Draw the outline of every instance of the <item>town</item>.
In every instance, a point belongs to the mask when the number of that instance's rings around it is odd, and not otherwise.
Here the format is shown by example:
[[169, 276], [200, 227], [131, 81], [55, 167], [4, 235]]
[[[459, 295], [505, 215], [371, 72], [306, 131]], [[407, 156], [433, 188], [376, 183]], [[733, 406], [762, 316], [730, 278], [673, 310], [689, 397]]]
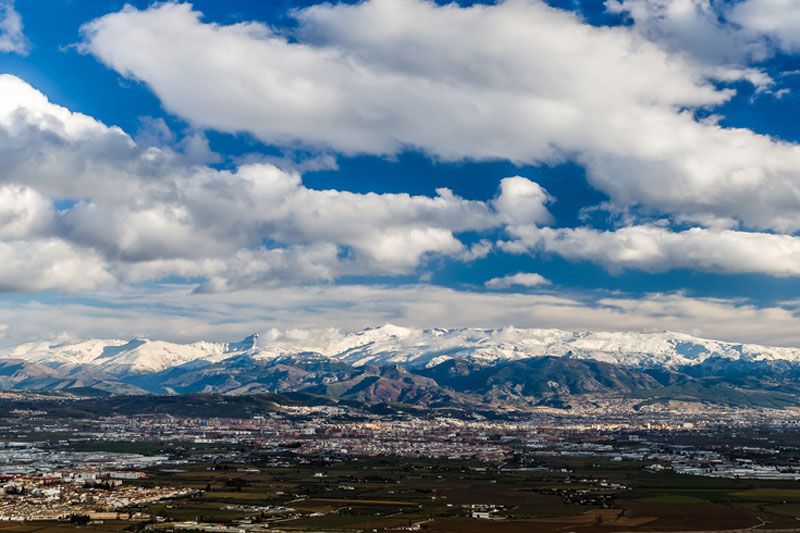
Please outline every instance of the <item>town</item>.
[[[498, 413], [494, 418], [476, 414], [396, 412], [384, 414], [342, 405], [290, 405], [244, 418], [183, 416], [161, 413], [89, 417], [54, 416], [65, 401], [43, 400], [31, 406], [9, 408], [0, 425], [0, 522], [10, 524], [50, 522], [71, 528], [75, 523], [133, 525], [150, 529], [234, 531], [313, 529], [332, 520], [346, 529], [360, 530], [367, 521], [386, 529], [413, 527], [433, 530], [449, 520], [514, 523], [523, 519], [559, 524], [558, 514], [622, 526], [632, 519], [623, 511], [652, 480], [672, 479], [681, 487], [727, 479], [736, 494], [769, 486], [780, 492], [783, 503], [770, 502], [775, 516], [788, 521], [798, 518], [790, 501], [800, 496], [800, 430], [797, 413], [790, 410], [648, 410], [635, 412], [610, 403], [599, 418], [597, 412], [542, 409], [527, 413]], [[559, 504], [532, 508], [529, 502], [541, 499]], [[738, 524], [753, 519], [746, 512]], [[487, 486], [475, 488], [475, 479]]]

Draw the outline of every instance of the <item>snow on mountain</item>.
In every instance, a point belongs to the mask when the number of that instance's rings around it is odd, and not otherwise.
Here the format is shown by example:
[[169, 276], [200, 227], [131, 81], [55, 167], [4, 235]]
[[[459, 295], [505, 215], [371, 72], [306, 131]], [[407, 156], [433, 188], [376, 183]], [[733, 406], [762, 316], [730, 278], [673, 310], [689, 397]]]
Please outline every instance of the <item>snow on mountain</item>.
[[416, 366], [432, 366], [450, 358], [469, 358], [486, 362], [521, 359], [546, 355], [590, 359], [634, 367], [691, 365], [699, 363], [710, 357], [750, 360], [782, 360], [800, 361], [800, 348], [777, 348], [716, 341], [673, 332], [643, 333], [619, 332], [572, 332], [555, 329], [525, 329], [510, 327], [499, 329], [460, 328], [456, 329], [409, 329], [388, 324], [377, 328], [369, 328], [353, 333], [344, 333], [336, 329], [289, 331], [272, 330], [266, 334], [257, 358], [279, 357], [305, 352], [338, 359], [356, 366], [367, 364], [402, 364]]
[[498, 329], [412, 329], [388, 324], [355, 332], [344, 332], [334, 328], [311, 330], [270, 330], [260, 337], [255, 335], [235, 343], [201, 342], [182, 344], [147, 339], [121, 340], [91, 340], [75, 343], [28, 343], [0, 351], [0, 359], [18, 359], [51, 366], [68, 365], [90, 365], [111, 373], [133, 372], [138, 373], [155, 372], [194, 361], [218, 362], [241, 354], [264, 360], [301, 356], [311, 356], [336, 359], [354, 366], [395, 364], [430, 367], [451, 358], [467, 358], [488, 363], [500, 360], [515, 360], [547, 355], [596, 360], [632, 367], [671, 367], [698, 364], [711, 357], [748, 361], [765, 360], [785, 360], [800, 362], [800, 349], [768, 347], [711, 340], [673, 332], [643, 333], [617, 332], [572, 332], [554, 329], [524, 329], [509, 327]]
[[155, 372], [197, 360], [216, 362], [254, 349], [256, 335], [238, 343], [199, 342], [188, 344], [181, 344], [148, 339], [118, 340], [114, 339], [110, 340], [94, 339], [72, 344], [39, 342], [23, 344], [0, 352], [0, 359], [19, 359], [48, 366], [71, 365], [91, 365], [108, 372]]

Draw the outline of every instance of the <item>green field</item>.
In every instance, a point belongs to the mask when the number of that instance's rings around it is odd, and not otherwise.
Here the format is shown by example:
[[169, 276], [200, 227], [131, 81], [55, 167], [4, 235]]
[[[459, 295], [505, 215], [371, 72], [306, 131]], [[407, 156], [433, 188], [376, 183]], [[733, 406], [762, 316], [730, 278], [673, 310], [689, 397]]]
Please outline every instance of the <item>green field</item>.
[[[716, 479], [684, 476], [666, 472], [655, 474], [644, 471], [642, 462], [561, 457], [542, 461], [548, 471], [475, 470], [484, 466], [466, 461], [416, 460], [393, 461], [370, 459], [288, 468], [261, 467], [259, 472], [214, 472], [199, 466], [169, 477], [170, 481], [209, 489], [193, 499], [181, 500], [163, 514], [174, 518], [202, 514], [207, 521], [230, 521], [233, 512], [221, 509], [227, 504], [283, 506], [295, 509], [294, 518], [273, 523], [281, 528], [303, 530], [342, 529], [346, 530], [389, 529], [420, 523], [427, 530], [502, 530], [557, 531], [576, 527], [582, 531], [662, 531], [711, 528], [748, 528], [764, 523], [775, 529], [796, 527], [800, 516], [800, 484]], [[465, 505], [490, 503], [501, 507], [493, 521], [471, 519]], [[565, 496], [583, 492], [608, 496], [605, 506], [569, 502]], [[593, 480], [625, 485], [626, 489], [608, 489]], [[560, 471], [563, 467], [571, 471], [566, 475]], [[160, 481], [157, 475], [148, 482]], [[326, 477], [315, 477], [317, 471]]]
[[[390, 531], [416, 524], [421, 530], [436, 531], [691, 531], [758, 528], [795, 530], [800, 522], [800, 483], [729, 480], [678, 475], [668, 471], [655, 474], [644, 470], [645, 463], [634, 461], [617, 461], [580, 457], [542, 458], [539, 470], [512, 470], [466, 461], [373, 458], [279, 467], [262, 464], [197, 464], [186, 466], [186, 471], [165, 473], [154, 469], [142, 484], [192, 487], [200, 491], [197, 495], [135, 509], [167, 522], [110, 524], [107, 530], [82, 528], [86, 531], [137, 531], [146, 528], [169, 529], [168, 522], [197, 520], [204, 523], [231, 524], [241, 520], [264, 523], [279, 531]], [[493, 520], [472, 519], [467, 505], [490, 504], [498, 507]], [[40, 524], [42, 529], [22, 529], [18, 531], [66, 531], [64, 524]], [[17, 531], [0, 525], [0, 531]], [[283, 514], [277, 507], [292, 509]]]

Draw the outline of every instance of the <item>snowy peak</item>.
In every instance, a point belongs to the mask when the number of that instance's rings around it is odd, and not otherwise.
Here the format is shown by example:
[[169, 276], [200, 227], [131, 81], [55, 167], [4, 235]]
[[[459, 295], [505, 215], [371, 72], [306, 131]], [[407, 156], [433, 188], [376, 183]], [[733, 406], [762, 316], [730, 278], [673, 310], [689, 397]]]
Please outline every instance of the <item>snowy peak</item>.
[[776, 348], [711, 340], [673, 332], [640, 333], [632, 332], [573, 332], [554, 329], [526, 329], [511, 327], [496, 329], [461, 328], [455, 329], [417, 329], [386, 324], [353, 332], [346, 332], [333, 328], [310, 330], [270, 330], [261, 335], [253, 334], [237, 342], [197, 342], [184, 344], [140, 338], [130, 340], [92, 339], [76, 343], [42, 342], [27, 343], [1, 351], [0, 359], [18, 359], [54, 368], [66, 365], [88, 365], [109, 373], [152, 373], [190, 363], [214, 363], [238, 356], [244, 356], [263, 361], [314, 357], [333, 360], [357, 367], [368, 365], [398, 365], [417, 368], [430, 367], [451, 359], [466, 359], [483, 364], [548, 356], [595, 360], [635, 368], [661, 367], [670, 368], [699, 364], [713, 358], [747, 362], [781, 360], [800, 363], [800, 350], [793, 348]]
[[185, 344], [139, 338], [129, 340], [107, 339], [92, 339], [76, 343], [61, 343], [39, 342], [23, 344], [0, 352], [0, 359], [16, 359], [53, 367], [68, 365], [89, 365], [110, 373], [131, 372], [139, 373], [156, 372], [198, 360], [217, 362], [232, 356], [249, 353], [255, 350], [258, 335], [252, 335], [239, 342], [232, 343], [200, 342]]
[[115, 339], [91, 339], [75, 343], [55, 342], [33, 342], [23, 344], [4, 350], [0, 356], [7, 359], [18, 359], [41, 364], [61, 364], [65, 363], [76, 364], [90, 364], [101, 358], [107, 349], [111, 354], [115, 349], [125, 345], [130, 341]]
[[238, 353], [252, 351], [256, 350], [258, 342], [259, 335], [256, 333], [246, 337], [241, 341], [228, 344], [225, 349], [225, 353]]
[[717, 341], [674, 332], [640, 333], [630, 332], [573, 332], [554, 329], [526, 329], [511, 327], [498, 329], [454, 328], [414, 329], [385, 325], [350, 333], [334, 329], [271, 331], [268, 339], [260, 346], [256, 357], [265, 359], [289, 356], [294, 353], [315, 353], [356, 366], [368, 364], [397, 364], [415, 366], [432, 366], [449, 359], [464, 358], [490, 363], [501, 360], [518, 360], [548, 355], [595, 360], [632, 367], [646, 367], [659, 366], [672, 367], [697, 364], [709, 358], [720, 358], [742, 360], [781, 360], [800, 361], [800, 350], [792, 348], [774, 348]]

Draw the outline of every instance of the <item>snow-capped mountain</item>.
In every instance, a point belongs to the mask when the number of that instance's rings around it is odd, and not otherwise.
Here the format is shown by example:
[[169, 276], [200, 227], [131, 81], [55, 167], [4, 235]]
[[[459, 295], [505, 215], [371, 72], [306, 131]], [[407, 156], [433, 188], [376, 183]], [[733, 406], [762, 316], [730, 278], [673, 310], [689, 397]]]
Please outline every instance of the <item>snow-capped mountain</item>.
[[336, 329], [300, 330], [269, 330], [260, 336], [254, 335], [236, 343], [202, 342], [183, 344], [148, 339], [112, 340], [95, 339], [74, 343], [52, 342], [27, 343], [0, 351], [0, 359], [21, 360], [51, 367], [85, 365], [111, 374], [159, 372], [192, 362], [216, 363], [237, 356], [245, 355], [260, 361], [279, 360], [296, 357], [313, 357], [340, 362], [355, 367], [367, 365], [399, 365], [412, 368], [429, 368], [451, 359], [462, 359], [485, 364], [547, 356], [594, 360], [635, 368], [672, 368], [698, 364], [713, 358], [747, 362], [762, 361], [783, 361], [800, 362], [800, 349], [772, 347], [716, 341], [673, 332], [642, 333], [620, 332], [572, 332], [554, 329], [525, 329], [510, 327], [499, 329], [412, 329], [388, 324], [355, 332], [346, 332]]
[[289, 356], [304, 352], [317, 354], [356, 366], [368, 364], [395, 364], [430, 367], [449, 359], [463, 358], [491, 363], [500, 360], [518, 360], [541, 356], [564, 356], [573, 358], [590, 359], [632, 367], [672, 367], [697, 364], [714, 357], [736, 360], [779, 360], [800, 361], [800, 349], [792, 348], [768, 347], [711, 340], [674, 332], [642, 333], [620, 332], [572, 332], [555, 329], [526, 329], [511, 327], [496, 329], [461, 328], [457, 329], [410, 329], [388, 324], [351, 333], [344, 333], [336, 329], [288, 331], [269, 330], [261, 339], [258, 357], [263, 358]]
[[678, 333], [573, 332], [551, 329], [473, 329], [411, 329], [388, 324], [351, 333], [334, 329], [269, 331], [233, 343], [215, 342], [176, 343], [146, 339], [27, 343], [0, 351], [0, 389], [45, 391], [62, 390], [92, 394], [159, 394], [220, 393], [234, 395], [281, 392], [293, 392], [375, 403], [408, 403], [423, 407], [507, 405], [526, 406], [569, 406], [576, 396], [621, 398], [636, 402], [681, 400], [737, 406], [800, 406], [800, 349], [776, 348], [709, 340]]
[[253, 351], [257, 336], [253, 335], [237, 343], [200, 342], [182, 344], [146, 339], [119, 340], [115, 339], [93, 339], [76, 343], [42, 342], [25, 343], [0, 352], [0, 359], [16, 359], [52, 367], [64, 365], [89, 365], [110, 373], [125, 372], [156, 372], [197, 360], [212, 362], [220, 361], [232, 356]]

